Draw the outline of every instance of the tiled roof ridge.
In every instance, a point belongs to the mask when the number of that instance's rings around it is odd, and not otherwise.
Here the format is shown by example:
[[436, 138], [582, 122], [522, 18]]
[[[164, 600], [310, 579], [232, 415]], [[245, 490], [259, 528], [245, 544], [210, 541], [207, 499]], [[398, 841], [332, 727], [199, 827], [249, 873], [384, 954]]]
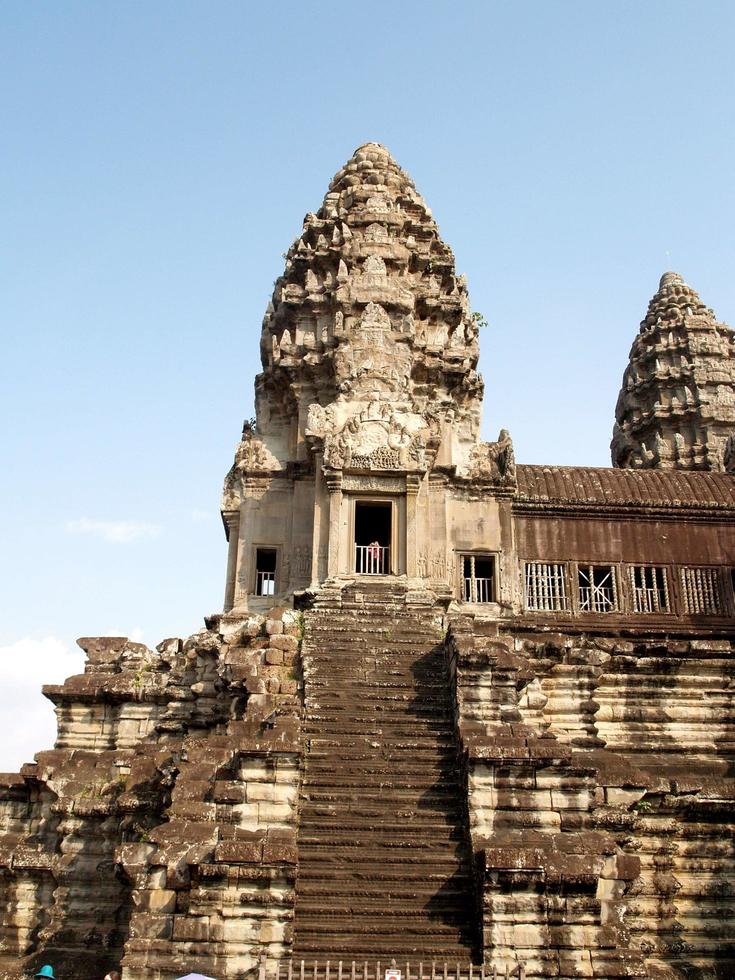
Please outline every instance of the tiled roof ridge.
[[705, 508], [735, 508], [735, 477], [724, 473], [708, 471], [661, 470], [649, 469], [637, 470], [587, 466], [559, 466], [548, 464], [518, 464], [517, 469], [518, 491], [517, 498], [521, 501], [549, 501], [572, 504], [579, 503], [649, 507], [674, 506], [680, 505]]

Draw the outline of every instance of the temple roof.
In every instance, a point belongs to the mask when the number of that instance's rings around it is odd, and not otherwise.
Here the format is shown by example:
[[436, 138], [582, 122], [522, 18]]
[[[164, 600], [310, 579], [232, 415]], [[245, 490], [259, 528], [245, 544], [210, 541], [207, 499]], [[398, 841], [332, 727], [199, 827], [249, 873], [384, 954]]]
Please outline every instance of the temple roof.
[[644, 469], [639, 470], [596, 467], [583, 467], [518, 465], [516, 470], [518, 489], [516, 501], [568, 505], [627, 505], [639, 507], [655, 507], [684, 506], [711, 509], [735, 509], [735, 476], [718, 472]]

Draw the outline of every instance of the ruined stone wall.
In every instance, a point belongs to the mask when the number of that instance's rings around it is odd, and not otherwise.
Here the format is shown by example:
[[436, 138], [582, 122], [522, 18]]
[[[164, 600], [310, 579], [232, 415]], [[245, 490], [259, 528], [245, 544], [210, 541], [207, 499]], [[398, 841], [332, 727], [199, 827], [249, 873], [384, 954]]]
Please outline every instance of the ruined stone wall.
[[2, 925], [0, 936], [0, 975], [13, 978], [50, 961], [61, 975], [95, 978], [122, 964], [124, 977], [172, 978], [193, 968], [226, 978], [253, 968], [262, 952], [278, 957], [291, 939], [296, 858], [296, 812], [301, 766], [300, 616], [279, 608], [266, 616], [214, 617], [206, 629], [186, 640], [166, 640], [154, 652], [122, 638], [98, 638], [79, 641], [88, 656], [84, 674], [43, 690], [56, 704], [59, 732], [55, 749], [38, 755], [20, 774], [0, 778], [0, 866]]
[[508, 962], [525, 961], [529, 977], [646, 976], [659, 978], [730, 977], [734, 971], [732, 882], [735, 859], [735, 781], [732, 774], [735, 726], [732, 644], [729, 640], [660, 641], [603, 636], [498, 632], [498, 622], [458, 616], [452, 619], [448, 650], [456, 682], [457, 720], [465, 758], [471, 831], [476, 859], [485, 944]]

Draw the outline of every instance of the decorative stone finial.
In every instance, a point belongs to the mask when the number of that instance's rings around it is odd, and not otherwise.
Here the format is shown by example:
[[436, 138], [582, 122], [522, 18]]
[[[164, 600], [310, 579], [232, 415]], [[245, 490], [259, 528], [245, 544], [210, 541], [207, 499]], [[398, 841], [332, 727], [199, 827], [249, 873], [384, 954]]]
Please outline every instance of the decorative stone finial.
[[661, 290], [670, 285], [679, 284], [685, 285], [683, 278], [678, 273], [671, 271], [664, 273], [660, 279], [659, 290]]

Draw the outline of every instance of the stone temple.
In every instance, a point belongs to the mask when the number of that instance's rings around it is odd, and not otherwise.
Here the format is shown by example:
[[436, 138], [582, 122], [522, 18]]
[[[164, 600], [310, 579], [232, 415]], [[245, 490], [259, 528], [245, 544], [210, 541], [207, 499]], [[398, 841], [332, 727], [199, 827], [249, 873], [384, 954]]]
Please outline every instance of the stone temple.
[[191, 638], [164, 640], [155, 651], [121, 638], [83, 638], [86, 672], [43, 690], [57, 708], [56, 747], [0, 781], [0, 976], [17, 977], [52, 962], [59, 976], [92, 980], [117, 967], [125, 980], [169, 980], [193, 969], [217, 978], [275, 975], [276, 965], [336, 962], [419, 964], [464, 964], [540, 978], [699, 980], [735, 977], [735, 533], [735, 359], [732, 334], [678, 274], [666, 272], [635, 338], [615, 414], [611, 469], [520, 465], [507, 430], [490, 444], [479, 440], [483, 383], [477, 372], [478, 320], [428, 206], [383, 146], [362, 145], [334, 178], [319, 210], [307, 215], [263, 319], [255, 420], [246, 424], [222, 493], [222, 514], [229, 544], [224, 609]]

